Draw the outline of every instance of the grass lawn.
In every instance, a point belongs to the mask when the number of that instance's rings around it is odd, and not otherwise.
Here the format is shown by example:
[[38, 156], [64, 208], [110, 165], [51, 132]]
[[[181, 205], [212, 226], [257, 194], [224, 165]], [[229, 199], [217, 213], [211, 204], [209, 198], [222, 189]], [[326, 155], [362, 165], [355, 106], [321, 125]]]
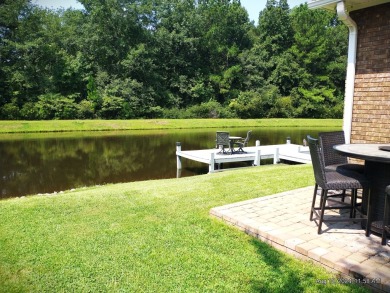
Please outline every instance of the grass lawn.
[[77, 131], [96, 131], [119, 130], [137, 130], [160, 129], [178, 129], [201, 128], [220, 128], [243, 127], [316, 127], [337, 128], [342, 126], [342, 119], [158, 119], [142, 120], [60, 120], [38, 121], [0, 121], [0, 133], [17, 133], [40, 132], [54, 132]]
[[365, 292], [364, 288], [353, 285], [321, 284], [316, 281], [334, 278], [325, 269], [293, 258], [209, 216], [210, 208], [247, 199], [259, 197], [314, 184], [311, 166], [302, 165], [288, 166], [279, 164], [184, 178], [127, 183], [80, 189], [55, 195], [33, 196], [0, 201], [1, 224], [0, 229], [0, 292], [290, 292]]

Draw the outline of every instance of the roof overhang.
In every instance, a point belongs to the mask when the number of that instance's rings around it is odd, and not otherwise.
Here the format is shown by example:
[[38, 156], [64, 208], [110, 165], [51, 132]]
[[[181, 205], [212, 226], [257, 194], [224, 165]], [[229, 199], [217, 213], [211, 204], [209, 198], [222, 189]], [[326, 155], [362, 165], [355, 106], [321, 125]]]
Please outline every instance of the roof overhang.
[[[350, 12], [351, 11], [358, 10], [390, 2], [390, 0], [344, 0], [346, 9]], [[309, 9], [318, 9], [320, 8], [332, 11], [335, 11], [338, 2], [340, 2], [343, 0], [310, 0], [312, 1], [308, 1], [308, 5]]]

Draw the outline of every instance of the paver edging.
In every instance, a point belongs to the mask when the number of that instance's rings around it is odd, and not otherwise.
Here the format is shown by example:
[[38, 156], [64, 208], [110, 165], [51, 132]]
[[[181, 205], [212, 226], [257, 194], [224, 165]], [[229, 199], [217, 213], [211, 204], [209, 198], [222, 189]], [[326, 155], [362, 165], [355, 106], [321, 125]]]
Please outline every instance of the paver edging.
[[[277, 215], [280, 209], [280, 200], [277, 199], [289, 195], [293, 196], [300, 192], [307, 192], [313, 187], [307, 187], [296, 190], [250, 200], [244, 202], [227, 205], [220, 208], [214, 208], [209, 211], [211, 216], [221, 219], [226, 223], [260, 240], [281, 251], [303, 260], [319, 265], [336, 274], [336, 281], [355, 283], [362, 285], [376, 291], [390, 292], [390, 279], [383, 283], [374, 283], [370, 284], [362, 283], [369, 278], [376, 278], [381, 272], [386, 279], [390, 263], [382, 260], [377, 261], [376, 266], [366, 267], [360, 264], [366, 262], [374, 255], [376, 250], [371, 247], [367, 248], [366, 245], [371, 243], [369, 238], [359, 239], [356, 236], [356, 243], [342, 245], [330, 233], [328, 241], [322, 241], [311, 235], [317, 231], [304, 233], [304, 230], [312, 227], [305, 222], [305, 217], [298, 221], [297, 229], [291, 229], [284, 224], [280, 225], [281, 221], [276, 221], [272, 216]], [[276, 199], [274, 203], [277, 207], [275, 213], [265, 205], [269, 199]], [[254, 211], [252, 216], [252, 207], [246, 206], [254, 204], [259, 207], [260, 211], [257, 211], [258, 217]], [[228, 216], [229, 208], [225, 207], [230, 207], [236, 215]], [[289, 231], [294, 232], [298, 231], [298, 234], [289, 235]], [[240, 214], [240, 206], [245, 213]], [[336, 234], [340, 231], [332, 229]], [[381, 267], [381, 271], [377, 271], [377, 267]], [[371, 274], [372, 270], [376, 271], [376, 274]], [[250, 216], [246, 217], [246, 210]], [[374, 263], [375, 257], [370, 260]], [[362, 250], [360, 246], [366, 246]], [[271, 217], [267, 219], [267, 215]]]

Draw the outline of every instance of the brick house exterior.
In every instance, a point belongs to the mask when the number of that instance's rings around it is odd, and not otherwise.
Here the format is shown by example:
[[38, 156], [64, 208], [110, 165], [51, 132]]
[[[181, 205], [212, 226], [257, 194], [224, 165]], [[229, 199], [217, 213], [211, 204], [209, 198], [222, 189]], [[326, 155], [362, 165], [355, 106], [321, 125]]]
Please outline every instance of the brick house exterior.
[[309, 9], [324, 9], [337, 12], [340, 18], [349, 28], [350, 33], [349, 40], [348, 62], [345, 99], [343, 128], [346, 133], [347, 142], [354, 143], [390, 143], [390, 0], [308, 0]]
[[358, 31], [355, 84], [353, 109], [352, 118], [351, 143], [390, 143], [390, 3], [383, 4], [351, 12], [350, 15], [356, 23], [358, 27]]

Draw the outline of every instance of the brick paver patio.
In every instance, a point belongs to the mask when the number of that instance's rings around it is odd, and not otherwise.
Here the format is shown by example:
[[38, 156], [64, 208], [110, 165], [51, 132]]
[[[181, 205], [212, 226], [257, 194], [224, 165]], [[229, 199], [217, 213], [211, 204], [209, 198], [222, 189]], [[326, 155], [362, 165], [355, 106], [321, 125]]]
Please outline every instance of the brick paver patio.
[[[299, 258], [312, 261], [340, 274], [343, 281], [358, 282], [370, 282], [370, 288], [379, 291], [390, 292], [390, 244], [382, 246], [380, 237], [373, 235], [366, 237], [360, 223], [341, 222], [337, 223], [328, 223], [324, 222], [322, 234], [318, 236], [316, 222], [308, 220], [314, 187], [308, 187], [282, 193], [227, 205], [211, 209], [210, 214], [267, 243], [278, 249], [291, 254]], [[337, 216], [338, 210], [333, 214]], [[324, 213], [329, 214], [329, 210]]]

